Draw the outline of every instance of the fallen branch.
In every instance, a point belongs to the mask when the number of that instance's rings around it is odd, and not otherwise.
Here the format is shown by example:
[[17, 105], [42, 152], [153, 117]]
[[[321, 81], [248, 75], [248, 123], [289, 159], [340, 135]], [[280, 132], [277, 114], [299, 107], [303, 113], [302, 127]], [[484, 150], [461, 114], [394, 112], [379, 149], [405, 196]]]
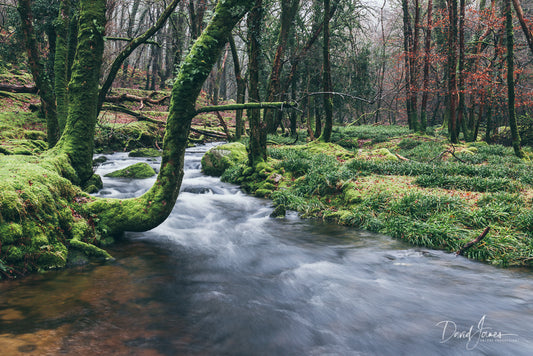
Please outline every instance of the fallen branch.
[[230, 133], [227, 125], [219, 111], [215, 111], [216, 115], [224, 131], [227, 138], [231, 139], [231, 135]]
[[[131, 42], [135, 39], [131, 38], [115, 37], [106, 36], [104, 40], [119, 41]], [[162, 47], [161, 44], [155, 41], [149, 40], [146, 41], [142, 43], [155, 45], [160, 48]]]
[[144, 115], [142, 113], [131, 110], [123, 106], [115, 105], [104, 105], [103, 108], [104, 110], [111, 111], [119, 112], [132, 116], [136, 118], [140, 121], [146, 121], [158, 124], [159, 125], [164, 125], [165, 123], [159, 120], [154, 119]]
[[[144, 115], [142, 113], [131, 110], [122, 106], [116, 105], [104, 105], [103, 109], [109, 111], [114, 111], [124, 113], [134, 117], [140, 121], [146, 121], [150, 122], [155, 123], [162, 126], [166, 125], [166, 123], [162, 121], [157, 120]], [[227, 139], [226, 134], [214, 132], [196, 129], [191, 127], [190, 131], [207, 136], [215, 138], [223, 139]]]
[[227, 139], [227, 138], [224, 134], [215, 132], [202, 130], [196, 129], [191, 127], [190, 130], [191, 131], [200, 134], [210, 137], [222, 139]]
[[200, 108], [196, 110], [196, 114], [203, 113], [221, 111], [237, 110], [248, 109], [253, 109], [276, 108], [282, 110], [285, 108], [290, 108], [292, 109], [296, 107], [296, 103], [284, 102], [261, 102], [257, 103], [232, 104], [223, 105], [209, 106]]
[[22, 85], [10, 84], [0, 83], [0, 91], [2, 91], [14, 93], [29, 93], [34, 94], [38, 92], [38, 88], [34, 85], [27, 85], [29, 86]]
[[474, 245], [481, 241], [488, 233], [490, 230], [490, 226], [487, 226], [483, 232], [475, 239], [469, 242], [463, 246], [460, 250], [456, 252], [456, 255], [462, 255], [463, 253]]
[[165, 100], [170, 98], [170, 95], [167, 95], [159, 99], [154, 99], [151, 97], [155, 95], [155, 93], [151, 93], [151, 94], [145, 97], [135, 96], [136, 95], [126, 94], [127, 93], [116, 96], [106, 96], [105, 100], [106, 102], [115, 103], [120, 103], [126, 101], [134, 101], [143, 103], [145, 102], [151, 104], [156, 104], [156, 105], [160, 104]]
[[407, 158], [400, 155], [396, 153], [395, 155], [401, 160], [404, 161], [409, 161], [411, 160]]

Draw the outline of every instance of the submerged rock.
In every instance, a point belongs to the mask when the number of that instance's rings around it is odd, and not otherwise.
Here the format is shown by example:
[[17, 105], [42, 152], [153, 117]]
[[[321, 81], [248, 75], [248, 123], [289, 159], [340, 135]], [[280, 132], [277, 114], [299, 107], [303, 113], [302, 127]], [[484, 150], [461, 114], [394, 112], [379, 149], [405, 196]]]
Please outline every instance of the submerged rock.
[[286, 215], [286, 209], [285, 205], [281, 204], [279, 205], [277, 205], [274, 210], [270, 215], [271, 218], [284, 218]]

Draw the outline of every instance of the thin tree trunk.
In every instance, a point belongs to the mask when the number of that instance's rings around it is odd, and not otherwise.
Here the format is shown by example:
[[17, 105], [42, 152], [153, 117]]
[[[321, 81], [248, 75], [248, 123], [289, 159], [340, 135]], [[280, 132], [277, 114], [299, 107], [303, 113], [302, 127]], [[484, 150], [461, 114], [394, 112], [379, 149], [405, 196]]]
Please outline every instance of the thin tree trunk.
[[508, 98], [508, 103], [509, 123], [511, 131], [512, 141], [512, 145], [516, 156], [520, 158], [525, 157], [521, 149], [521, 141], [517, 125], [515, 107], [515, 95], [514, 72], [514, 40], [511, 5], [511, 0], [505, 0], [506, 26], [506, 36], [507, 58], [507, 76]]
[[465, 94], [465, 85], [464, 81], [465, 73], [465, 42], [464, 36], [465, 28], [465, 0], [460, 0], [459, 29], [459, 53], [458, 68], [459, 82], [458, 84], [459, 98], [457, 120], [457, 125], [462, 129], [465, 141], [470, 141], [469, 135], [466, 124], [465, 115], [466, 111]]
[[328, 142], [331, 140], [331, 136], [333, 125], [333, 101], [331, 92], [332, 90], [331, 73], [330, 52], [329, 54], [330, 40], [330, 0], [324, 0], [324, 23], [323, 58], [323, 88], [324, 92], [323, 101], [325, 116], [324, 130], [320, 136], [320, 141]]
[[56, 23], [56, 35], [57, 33], [54, 69], [55, 90], [57, 109], [57, 116], [59, 135], [61, 134], [65, 126], [68, 113], [68, 90], [67, 92], [68, 81], [67, 76], [68, 70], [69, 44], [68, 46], [70, 23], [70, 0], [62, 0], [60, 4], [59, 14]]
[[[244, 103], [245, 98], [246, 86], [246, 79], [242, 75], [241, 71], [240, 62], [237, 51], [235, 43], [233, 36], [229, 36], [229, 40], [234, 66], [234, 71], [236, 79], [237, 93], [237, 98], [236, 102], [239, 104]], [[235, 116], [236, 124], [235, 133], [235, 137], [238, 141], [244, 133], [243, 110], [237, 110]]]
[[457, 131], [457, 89], [456, 76], [457, 54], [457, 0], [450, 0], [448, 6], [449, 21], [448, 34], [448, 57], [447, 61], [448, 83], [449, 107], [448, 128], [450, 136], [450, 140], [453, 144], [458, 142]]
[[[277, 48], [275, 53], [271, 71], [270, 78], [267, 90], [267, 101], [274, 101], [281, 98], [282, 93], [281, 88], [281, 72], [283, 64], [282, 60], [286, 49], [290, 31], [294, 22], [294, 19], [298, 9], [300, 0], [281, 0], [281, 11], [280, 30], [277, 42]], [[266, 123], [268, 133], [274, 133], [279, 125], [275, 117], [276, 117], [274, 110], [264, 110], [264, 120]]]
[[514, 7], [516, 13], [520, 23], [523, 32], [526, 38], [527, 42], [532, 54], [533, 54], [533, 34], [531, 30], [528, 26], [526, 20], [525, 20], [523, 11], [520, 3], [519, 0], [512, 0]]
[[[255, 5], [248, 15], [248, 33], [249, 55], [249, 100], [253, 102], [260, 102], [259, 85], [259, 75], [260, 65], [259, 61], [261, 48], [259, 39], [261, 32], [261, 26], [263, 14], [262, 4], [262, 0], [255, 0]], [[250, 127], [249, 153], [249, 166], [254, 167], [259, 163], [266, 160], [266, 128], [264, 123], [261, 119], [261, 114], [260, 109], [248, 109], [248, 115]]]
[[423, 72], [423, 90], [421, 106], [421, 111], [420, 130], [423, 134], [426, 130], [427, 126], [427, 105], [429, 94], [429, 72], [431, 57], [431, 38], [433, 22], [432, 12], [433, 8], [433, 4], [432, 0], [428, 0], [427, 21], [427, 25], [425, 41], [425, 58]]
[[406, 100], [406, 107], [407, 117], [409, 129], [413, 129], [414, 123], [412, 122], [413, 116], [413, 110], [415, 110], [412, 105], [413, 103], [411, 89], [412, 91], [411, 78], [412, 80], [411, 72], [414, 68], [411, 68], [411, 61], [410, 59], [413, 54], [411, 53], [412, 33], [408, 5], [408, 0], [402, 0], [403, 24], [403, 31], [404, 37], [403, 41], [404, 51], [405, 76]]
[[21, 18], [21, 24], [24, 40], [26, 44], [29, 66], [34, 80], [39, 92], [42, 109], [47, 123], [47, 138], [49, 147], [53, 147], [57, 142], [59, 135], [57, 116], [56, 99], [52, 84], [48, 76], [45, 72], [44, 65], [41, 60], [35, 35], [33, 25], [33, 14], [31, 10], [31, 0], [19, 0], [17, 9]]

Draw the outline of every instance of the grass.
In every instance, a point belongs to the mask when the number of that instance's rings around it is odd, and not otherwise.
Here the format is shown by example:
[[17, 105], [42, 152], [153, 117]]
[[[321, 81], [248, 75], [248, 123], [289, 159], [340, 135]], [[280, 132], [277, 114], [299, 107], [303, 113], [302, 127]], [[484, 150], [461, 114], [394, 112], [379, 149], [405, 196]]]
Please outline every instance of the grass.
[[[239, 184], [246, 190], [259, 196], [269, 196], [274, 203], [299, 212], [305, 217], [317, 218], [384, 234], [421, 246], [454, 252], [478, 236], [489, 225], [491, 230], [485, 239], [464, 253], [467, 257], [501, 266], [531, 266], [533, 259], [533, 180], [531, 160], [517, 160], [509, 147], [479, 143], [450, 146], [443, 138], [423, 135], [408, 134], [405, 128], [364, 126], [336, 129], [334, 137], [339, 145], [310, 143], [306, 145], [273, 145], [269, 147], [270, 158], [266, 165], [254, 170], [246, 167], [244, 162], [237, 162], [223, 173], [223, 180]], [[281, 138], [269, 137], [270, 142], [282, 142]], [[386, 148], [389, 155], [374, 154]], [[532, 150], [526, 149], [529, 158]]]

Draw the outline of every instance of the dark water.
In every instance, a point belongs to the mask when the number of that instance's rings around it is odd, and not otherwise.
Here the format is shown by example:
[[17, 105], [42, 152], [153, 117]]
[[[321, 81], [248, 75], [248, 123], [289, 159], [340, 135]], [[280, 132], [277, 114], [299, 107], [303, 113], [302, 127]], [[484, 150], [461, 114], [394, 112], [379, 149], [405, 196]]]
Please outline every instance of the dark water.
[[[441, 252], [415, 248], [387, 237], [303, 220], [291, 215], [282, 221], [268, 218], [272, 209], [269, 202], [244, 195], [237, 188], [201, 174], [198, 163], [205, 147], [189, 151], [183, 190], [171, 217], [161, 226], [147, 233], [128, 234], [128, 240], [111, 247], [110, 252], [117, 258], [114, 263], [89, 265], [30, 277], [17, 281], [0, 283], [0, 355], [394, 355], [533, 355], [533, 274], [529, 271], [499, 269]], [[124, 197], [140, 194], [151, 185], [152, 180], [136, 181], [107, 178], [101, 195]], [[123, 154], [115, 154], [111, 162], [100, 167], [100, 174], [134, 163]]]

